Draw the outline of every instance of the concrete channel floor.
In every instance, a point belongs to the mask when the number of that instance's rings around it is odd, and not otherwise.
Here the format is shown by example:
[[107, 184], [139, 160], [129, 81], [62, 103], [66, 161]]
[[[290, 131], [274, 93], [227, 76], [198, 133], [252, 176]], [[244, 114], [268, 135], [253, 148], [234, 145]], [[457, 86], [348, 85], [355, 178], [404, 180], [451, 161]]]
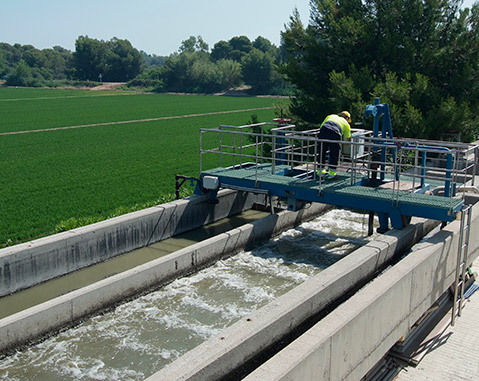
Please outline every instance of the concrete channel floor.
[[[416, 367], [409, 366], [405, 368], [396, 376], [395, 381], [420, 380], [434, 381], [479, 380], [479, 291], [475, 291], [467, 300], [464, 308], [461, 317], [457, 318], [454, 327], [449, 324], [435, 344], [419, 363]], [[472, 268], [473, 272], [479, 275], [479, 257], [473, 264]], [[475, 284], [479, 284], [479, 279], [476, 278]]]

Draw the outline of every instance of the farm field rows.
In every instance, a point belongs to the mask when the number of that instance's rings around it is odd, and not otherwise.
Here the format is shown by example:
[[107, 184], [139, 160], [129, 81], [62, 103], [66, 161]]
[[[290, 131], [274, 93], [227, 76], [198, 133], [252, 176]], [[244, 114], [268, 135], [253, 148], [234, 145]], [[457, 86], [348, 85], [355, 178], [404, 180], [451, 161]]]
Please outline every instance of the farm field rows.
[[[71, 90], [21, 89], [0, 88], [0, 168], [2, 175], [0, 179], [1, 194], [0, 247], [18, 243], [54, 233], [60, 224], [68, 227], [68, 221], [94, 221], [163, 201], [167, 194], [174, 194], [174, 175], [181, 174], [192, 176], [199, 176], [199, 128], [216, 128], [220, 124], [240, 125], [247, 123], [255, 113], [260, 121], [271, 121], [274, 116], [273, 105], [278, 101], [270, 98], [249, 98], [210, 96], [191, 96], [156, 94], [103, 93]], [[119, 122], [125, 123], [10, 135], [5, 133], [104, 123]], [[185, 118], [167, 119], [128, 123], [136, 120], [174, 117], [191, 115]], [[257, 108], [261, 110], [238, 111]]]

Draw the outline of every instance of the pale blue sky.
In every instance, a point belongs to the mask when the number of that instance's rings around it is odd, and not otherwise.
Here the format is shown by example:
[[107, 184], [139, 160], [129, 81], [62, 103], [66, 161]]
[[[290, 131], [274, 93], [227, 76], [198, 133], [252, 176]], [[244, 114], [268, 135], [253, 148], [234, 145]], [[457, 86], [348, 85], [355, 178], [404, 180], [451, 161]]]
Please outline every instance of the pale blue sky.
[[87, 35], [92, 38], [107, 40], [116, 37], [129, 40], [135, 48], [151, 54], [168, 55], [178, 49], [182, 41], [192, 36], [201, 35], [211, 48], [219, 40], [228, 40], [235, 36], [245, 35], [254, 40], [259, 34], [278, 46], [280, 42], [280, 34], [296, 6], [306, 24], [309, 18], [309, 0], [135, 0], [83, 0], [79, 1], [65, 0], [0, 0], [0, 42], [30, 44], [40, 49], [52, 47], [58, 45], [73, 51], [75, 42], [78, 36]]
[[[30, 44], [40, 49], [49, 48], [58, 45], [73, 51], [75, 42], [78, 36], [87, 35], [92, 38], [107, 40], [116, 37], [129, 40], [135, 48], [151, 54], [168, 55], [176, 51], [182, 42], [192, 35], [196, 36], [201, 35], [211, 48], [216, 42], [245, 34], [252, 40], [261, 35], [279, 47], [280, 34], [296, 6], [303, 22], [307, 24], [309, 17], [309, 0], [242, 0], [238, 1], [226, 0], [106, 0], [0, 0], [0, 42]], [[464, 6], [471, 6], [475, 0], [464, 0]]]

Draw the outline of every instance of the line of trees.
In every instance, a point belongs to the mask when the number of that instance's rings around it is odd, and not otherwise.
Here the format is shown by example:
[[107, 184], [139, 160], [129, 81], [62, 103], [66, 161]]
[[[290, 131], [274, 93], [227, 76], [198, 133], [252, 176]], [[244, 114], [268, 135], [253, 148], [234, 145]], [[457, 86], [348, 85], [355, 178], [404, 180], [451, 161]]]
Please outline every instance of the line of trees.
[[282, 61], [281, 50], [264, 37], [259, 36], [253, 42], [246, 36], [233, 37], [228, 41], [223, 40], [216, 43], [209, 53], [209, 47], [200, 36], [192, 36], [188, 39], [183, 41], [177, 52], [166, 58], [160, 67], [151, 67], [136, 78], [130, 85], [150, 85], [166, 91], [203, 92], [207, 93], [224, 91], [245, 84], [251, 87], [251, 92], [257, 94], [284, 94], [291, 90], [289, 86], [278, 72], [277, 67]]
[[6, 79], [8, 84], [19, 86], [39, 86], [53, 80], [65, 80], [72, 75], [72, 56], [71, 52], [57, 45], [51, 49], [39, 50], [30, 45], [26, 45], [14, 44], [13, 46], [6, 43], [0, 43], [0, 79]]
[[135, 77], [141, 72], [144, 56], [133, 47], [129, 41], [114, 38], [109, 41], [101, 41], [84, 36], [80, 36], [76, 41], [75, 53], [58, 46], [51, 49], [40, 50], [30, 45], [27, 45], [0, 43], [0, 77], [6, 80], [7, 85], [22, 86], [36, 86], [47, 85], [56, 81], [64, 81], [68, 80], [101, 82], [102, 81], [125, 82]]
[[289, 88], [275, 68], [281, 61], [280, 49], [261, 36], [251, 42], [247, 36], [234, 37], [229, 40], [216, 43], [211, 51], [201, 36], [192, 36], [183, 42], [177, 51], [168, 57], [150, 55], [133, 47], [129, 41], [116, 38], [106, 41], [81, 36], [76, 40], [74, 53], [60, 47], [39, 50], [30, 45], [25, 45], [0, 43], [0, 78], [5, 79], [8, 86], [34, 86], [51, 85], [59, 81], [103, 82], [126, 82], [133, 87], [143, 87], [160, 91], [201, 92], [219, 92], [243, 85], [249, 85], [253, 93], [284, 93]]

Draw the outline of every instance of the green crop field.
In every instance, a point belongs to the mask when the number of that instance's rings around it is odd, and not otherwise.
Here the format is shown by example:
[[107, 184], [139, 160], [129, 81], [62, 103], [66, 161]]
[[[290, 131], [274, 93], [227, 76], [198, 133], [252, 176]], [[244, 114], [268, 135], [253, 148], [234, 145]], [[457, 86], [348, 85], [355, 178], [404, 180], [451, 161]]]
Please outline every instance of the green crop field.
[[239, 125], [247, 123], [255, 113], [260, 121], [271, 121], [274, 116], [273, 107], [277, 100], [269, 98], [262, 98], [121, 93], [68, 90], [0, 88], [0, 212], [0, 247], [30, 240], [81, 224], [96, 221], [166, 200], [174, 194], [176, 174], [199, 176], [199, 128], [214, 128], [221, 124]]

